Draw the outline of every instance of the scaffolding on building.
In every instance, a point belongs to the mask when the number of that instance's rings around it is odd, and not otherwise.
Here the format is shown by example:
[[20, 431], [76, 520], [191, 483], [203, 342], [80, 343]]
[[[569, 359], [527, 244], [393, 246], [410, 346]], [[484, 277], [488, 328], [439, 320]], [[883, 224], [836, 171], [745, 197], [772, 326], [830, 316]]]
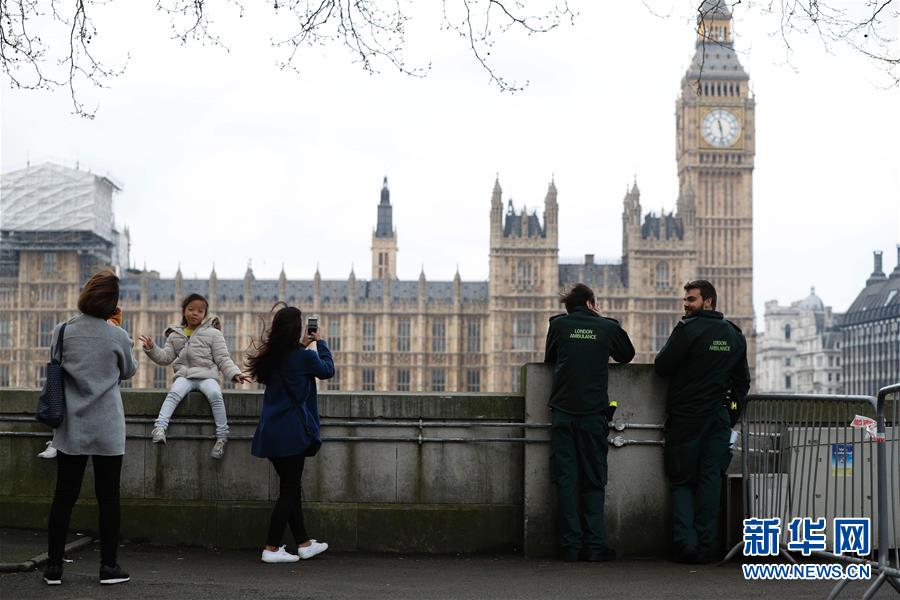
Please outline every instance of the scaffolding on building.
[[4, 174], [0, 183], [0, 278], [18, 277], [20, 252], [77, 252], [81, 258], [82, 272], [90, 272], [101, 266], [127, 267], [129, 238], [128, 229], [120, 233], [115, 227], [113, 212], [113, 195], [122, 188], [107, 177], [51, 163], [44, 163]]

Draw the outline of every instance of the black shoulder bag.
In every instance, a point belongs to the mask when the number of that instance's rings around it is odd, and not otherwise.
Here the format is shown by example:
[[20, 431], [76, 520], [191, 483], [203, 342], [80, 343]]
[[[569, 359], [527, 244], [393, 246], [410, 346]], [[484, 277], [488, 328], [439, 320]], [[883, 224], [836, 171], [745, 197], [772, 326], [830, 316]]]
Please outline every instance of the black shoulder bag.
[[46, 366], [46, 378], [42, 392], [39, 398], [35, 415], [36, 420], [54, 429], [60, 426], [63, 421], [66, 410], [64, 382], [65, 372], [61, 364], [63, 353], [63, 344], [66, 322], [60, 328], [56, 346], [51, 355], [51, 359]]

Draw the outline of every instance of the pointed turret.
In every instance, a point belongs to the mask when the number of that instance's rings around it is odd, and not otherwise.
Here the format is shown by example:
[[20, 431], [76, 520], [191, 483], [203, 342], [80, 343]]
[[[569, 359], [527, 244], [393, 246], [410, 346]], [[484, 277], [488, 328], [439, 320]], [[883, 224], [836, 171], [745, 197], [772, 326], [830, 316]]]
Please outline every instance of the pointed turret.
[[418, 280], [418, 302], [420, 307], [424, 307], [426, 300], [426, 277], [424, 271], [424, 263], [421, 268], [420, 273]]
[[174, 292], [176, 301], [181, 301], [183, 294], [183, 277], [181, 269], [180, 261], [179, 261], [177, 269], [175, 276], [175, 290]]
[[351, 308], [351, 313], [355, 306], [357, 298], [356, 297], [356, 278], [354, 266], [355, 265], [351, 264], [351, 270], [348, 279], [347, 288], [348, 308]]
[[900, 244], [898, 244], [896, 249], [897, 251], [897, 261], [893, 270], [890, 275], [890, 279], [900, 278]]
[[552, 174], [545, 199], [544, 225], [546, 236], [552, 240], [558, 239], [558, 217], [557, 188], [555, 184], [555, 178]]
[[732, 14], [726, 0], [703, 0], [697, 12], [697, 37], [695, 54], [685, 77], [685, 83], [701, 81], [728, 80], [749, 80], [734, 50], [732, 33], [733, 29]]
[[314, 293], [314, 297], [317, 304], [320, 302], [321, 294], [321, 276], [318, 263], [317, 262], [316, 270], [314, 274], [313, 283]]
[[208, 300], [212, 303], [216, 303], [217, 295], [217, 274], [213, 263], [210, 274], [208, 279], [209, 283], [209, 295]]
[[383, 180], [379, 204], [377, 208], [377, 223], [372, 239], [371, 255], [372, 259], [372, 279], [396, 279], [397, 243], [397, 238], [392, 219], [392, 206], [390, 202], [390, 192], [386, 175]]
[[634, 182], [631, 188], [627, 191], [623, 201], [623, 221], [625, 225], [640, 226], [641, 214], [640, 192], [635, 178]]
[[375, 234], [378, 237], [389, 237], [393, 235], [394, 231], [392, 220], [392, 206], [390, 203], [390, 192], [386, 175], [383, 180], [383, 185], [380, 196], [380, 202], [378, 206], [377, 217], [377, 224]]
[[882, 251], [874, 251], [873, 254], [873, 271], [866, 282], [867, 286], [874, 283], [888, 279], [883, 270], [883, 255]]
[[252, 269], [252, 260], [248, 258], [248, 264], [244, 276], [243, 295], [244, 311], [248, 310], [251, 305], [252, 296], [253, 292], [252, 287], [254, 279], [254, 275]]

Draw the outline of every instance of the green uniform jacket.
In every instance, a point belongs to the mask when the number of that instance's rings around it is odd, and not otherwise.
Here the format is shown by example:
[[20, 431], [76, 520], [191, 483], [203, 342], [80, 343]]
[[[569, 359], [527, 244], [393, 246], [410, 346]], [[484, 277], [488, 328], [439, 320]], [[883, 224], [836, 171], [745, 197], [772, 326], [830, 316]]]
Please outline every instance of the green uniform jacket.
[[695, 316], [683, 318], [676, 326], [665, 345], [655, 358], [655, 371], [662, 376], [670, 378], [667, 400], [669, 414], [684, 416], [703, 416], [711, 414], [725, 403], [726, 396], [730, 391], [732, 400], [737, 402], [739, 415], [742, 411], [750, 385], [750, 377], [747, 359], [746, 341], [740, 329], [716, 311], [699, 311]]
[[551, 317], [547, 338], [544, 362], [554, 365], [553, 385], [549, 403], [550, 407], [566, 413], [577, 415], [605, 412], [609, 404], [607, 389], [608, 379], [608, 364], [610, 356], [619, 363], [627, 363], [633, 359], [635, 352], [629, 337], [616, 320], [599, 316], [586, 307], [578, 307], [568, 314]]

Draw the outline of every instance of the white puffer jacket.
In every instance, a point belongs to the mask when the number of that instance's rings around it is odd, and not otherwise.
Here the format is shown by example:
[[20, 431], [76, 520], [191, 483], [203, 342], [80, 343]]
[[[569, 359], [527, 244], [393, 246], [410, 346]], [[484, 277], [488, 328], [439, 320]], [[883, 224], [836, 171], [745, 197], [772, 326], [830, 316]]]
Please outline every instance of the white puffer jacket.
[[166, 330], [167, 340], [164, 348], [155, 345], [145, 352], [152, 361], [159, 365], [168, 365], [174, 362], [175, 376], [193, 379], [217, 379], [221, 370], [228, 382], [241, 372], [230, 357], [223, 334], [220, 329], [220, 322], [217, 316], [209, 314], [188, 338], [184, 331], [185, 327], [181, 325], [173, 326]]

